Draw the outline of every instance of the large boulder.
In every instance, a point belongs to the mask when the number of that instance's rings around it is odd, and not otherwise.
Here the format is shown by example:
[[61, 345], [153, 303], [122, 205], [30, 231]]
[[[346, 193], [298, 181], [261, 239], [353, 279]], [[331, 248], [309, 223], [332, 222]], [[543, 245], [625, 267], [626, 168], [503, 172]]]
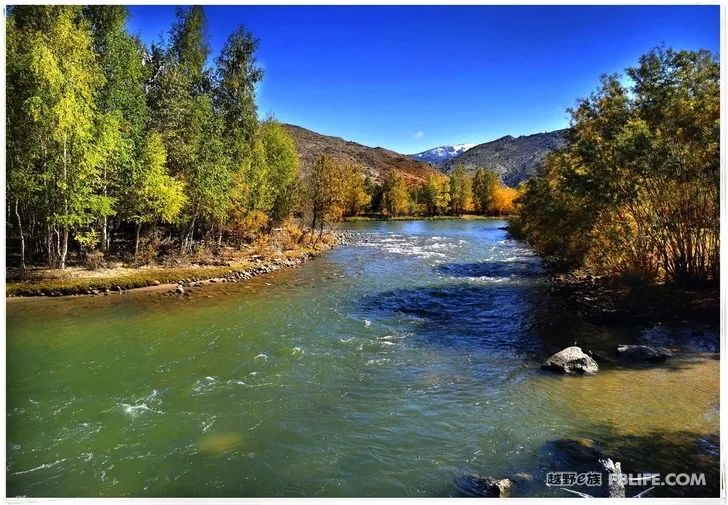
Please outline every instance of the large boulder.
[[583, 352], [581, 348], [577, 346], [571, 346], [560, 351], [551, 356], [542, 366], [542, 368], [568, 374], [593, 374], [598, 372], [598, 364], [593, 358]]
[[617, 351], [621, 357], [634, 361], [645, 361], [656, 362], [665, 361], [667, 358], [672, 357], [672, 353], [667, 349], [660, 347], [654, 347], [643, 345], [618, 345]]

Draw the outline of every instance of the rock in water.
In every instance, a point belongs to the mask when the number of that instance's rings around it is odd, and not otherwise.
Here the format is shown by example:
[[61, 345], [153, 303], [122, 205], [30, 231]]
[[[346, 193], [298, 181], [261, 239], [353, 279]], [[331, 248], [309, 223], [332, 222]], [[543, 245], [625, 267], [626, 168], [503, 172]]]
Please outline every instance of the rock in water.
[[583, 352], [581, 348], [576, 346], [571, 346], [560, 351], [551, 356], [542, 366], [543, 369], [548, 369], [562, 373], [573, 374], [593, 374], [598, 372], [598, 365], [594, 359]]
[[184, 289], [182, 285], [178, 285], [176, 288], [175, 292], [178, 294], [184, 294]]
[[484, 477], [476, 475], [466, 475], [457, 480], [456, 484], [458, 488], [468, 496], [495, 497], [505, 497], [509, 496], [513, 487], [513, 481], [507, 478], [501, 479], [496, 479], [492, 477]]
[[617, 350], [620, 355], [625, 358], [636, 361], [648, 361], [657, 362], [666, 360], [668, 357], [672, 357], [672, 353], [666, 349], [659, 347], [654, 347], [643, 345], [619, 345]]

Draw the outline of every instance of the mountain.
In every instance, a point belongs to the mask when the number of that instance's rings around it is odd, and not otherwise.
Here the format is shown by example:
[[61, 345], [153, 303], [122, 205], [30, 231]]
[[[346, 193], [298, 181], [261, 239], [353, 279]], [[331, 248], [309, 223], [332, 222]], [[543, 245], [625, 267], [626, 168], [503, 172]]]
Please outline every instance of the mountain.
[[517, 137], [506, 136], [499, 139], [474, 146], [461, 154], [445, 162], [441, 167], [445, 173], [449, 173], [457, 164], [462, 164], [468, 173], [472, 173], [479, 167], [489, 168], [495, 171], [504, 183], [510, 186], [515, 187], [521, 182], [535, 175], [542, 166], [546, 156], [551, 152], [562, 147], [565, 143], [565, 137], [568, 129]]
[[457, 144], [455, 145], [444, 146], [436, 147], [419, 153], [408, 155], [412, 158], [420, 161], [424, 161], [435, 165], [439, 165], [461, 154], [477, 144]]
[[402, 154], [379, 147], [369, 147], [337, 137], [323, 135], [296, 125], [288, 124], [282, 124], [294, 141], [301, 159], [301, 168], [304, 173], [312, 166], [321, 154], [327, 154], [337, 160], [358, 165], [362, 168], [364, 174], [379, 182], [383, 181], [389, 170], [396, 170], [402, 173], [411, 185], [424, 182], [429, 174], [439, 172], [431, 165], [421, 161], [414, 160]]

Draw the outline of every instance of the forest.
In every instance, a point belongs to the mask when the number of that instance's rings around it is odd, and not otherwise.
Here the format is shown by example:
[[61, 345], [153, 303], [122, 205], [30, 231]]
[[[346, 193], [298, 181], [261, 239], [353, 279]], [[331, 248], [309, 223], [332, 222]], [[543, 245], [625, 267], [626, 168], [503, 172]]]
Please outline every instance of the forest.
[[178, 8], [176, 20], [165, 40], [149, 47], [127, 31], [128, 8], [119, 5], [57, 6], [15, 6], [9, 9], [7, 24], [7, 234], [12, 252], [9, 261], [24, 269], [31, 264], [62, 268], [71, 263], [95, 266], [112, 256], [137, 265], [152, 262], [169, 250], [187, 254], [224, 245], [238, 247], [277, 227], [295, 231], [294, 242], [320, 240], [326, 223], [361, 214], [382, 216], [460, 214], [468, 212], [496, 215], [512, 213], [515, 190], [503, 186], [493, 172], [480, 169], [471, 179], [460, 167], [450, 176], [432, 174], [424, 184], [413, 185], [392, 169], [381, 182], [365, 178], [360, 168], [322, 155], [311, 170], [301, 174], [294, 142], [274, 118], [258, 118], [255, 93], [264, 73], [255, 59], [259, 41], [242, 26], [230, 35], [220, 53], [211, 59], [203, 7]]
[[567, 147], [548, 156], [543, 172], [528, 182], [518, 202], [519, 212], [511, 224], [541, 252], [566, 268], [583, 268], [594, 273], [648, 284], [664, 282], [684, 286], [717, 285], [719, 281], [720, 183], [720, 70], [717, 58], [707, 50], [689, 51], [658, 47], [640, 58], [637, 65], [626, 70], [626, 75], [605, 75], [597, 90], [570, 110], [571, 124]]

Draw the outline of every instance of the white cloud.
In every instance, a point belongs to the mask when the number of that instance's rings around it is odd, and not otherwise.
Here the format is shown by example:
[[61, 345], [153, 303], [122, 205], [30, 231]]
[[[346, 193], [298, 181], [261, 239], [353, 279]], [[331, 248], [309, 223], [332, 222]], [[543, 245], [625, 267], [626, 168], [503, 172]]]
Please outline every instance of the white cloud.
[[424, 131], [420, 130], [418, 130], [412, 134], [412, 137], [415, 139], [419, 139], [423, 137], [424, 135]]

